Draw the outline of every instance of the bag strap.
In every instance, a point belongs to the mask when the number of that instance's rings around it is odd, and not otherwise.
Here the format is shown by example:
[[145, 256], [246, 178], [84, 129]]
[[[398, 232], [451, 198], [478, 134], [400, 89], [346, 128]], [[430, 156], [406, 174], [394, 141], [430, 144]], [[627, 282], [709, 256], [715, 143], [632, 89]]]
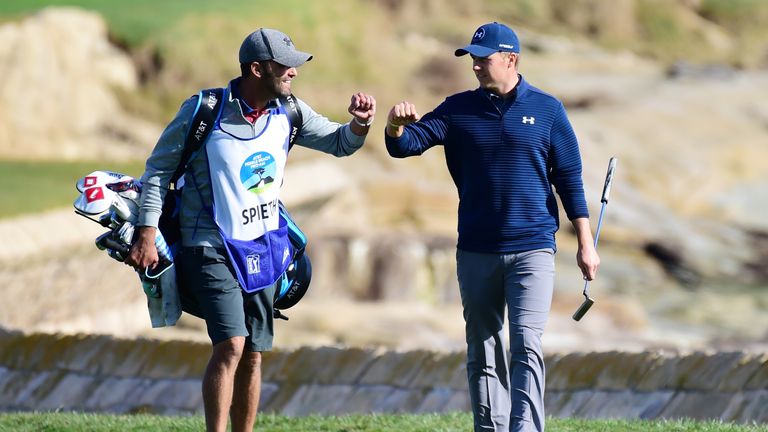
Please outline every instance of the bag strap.
[[[213, 88], [200, 91], [197, 106], [185, 140], [184, 150], [179, 164], [171, 179], [171, 183], [175, 184], [184, 173], [191, 157], [200, 149], [212, 130], [212, 126], [220, 114], [223, 106], [224, 88]], [[280, 105], [284, 107], [291, 126], [291, 131], [289, 137], [289, 150], [294, 144], [301, 131], [303, 123], [303, 117], [295, 97], [291, 93], [290, 95], [278, 98]]]
[[298, 103], [294, 95], [290, 94], [287, 96], [278, 98], [280, 105], [284, 107], [291, 127], [289, 138], [289, 152], [294, 144], [302, 129], [303, 123], [303, 117]]
[[190, 159], [194, 153], [200, 149], [212, 130], [214, 124], [220, 113], [223, 106], [224, 88], [213, 88], [199, 91], [198, 103], [189, 129], [185, 139], [184, 150], [179, 164], [170, 181], [174, 186], [178, 180], [185, 172]]

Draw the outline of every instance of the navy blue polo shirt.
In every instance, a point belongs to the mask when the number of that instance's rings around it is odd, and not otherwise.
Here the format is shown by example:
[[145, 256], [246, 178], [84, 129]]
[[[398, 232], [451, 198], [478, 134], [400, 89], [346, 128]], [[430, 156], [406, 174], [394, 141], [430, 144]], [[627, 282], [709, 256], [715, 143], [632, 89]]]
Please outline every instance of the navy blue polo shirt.
[[530, 85], [520, 75], [520, 81], [511, 95], [500, 103], [494, 103], [487, 92], [479, 88], [450, 96], [434, 110], [406, 128], [400, 138], [385, 137], [387, 149], [391, 156], [400, 158], [418, 155], [436, 145], [444, 146], [447, 166], [459, 194], [458, 225], [458, 249], [486, 253], [513, 253], [542, 248], [555, 248], [555, 233], [559, 227], [556, 191], [569, 219], [589, 217], [583, 189], [581, 159], [577, 140], [562, 103], [554, 97]]

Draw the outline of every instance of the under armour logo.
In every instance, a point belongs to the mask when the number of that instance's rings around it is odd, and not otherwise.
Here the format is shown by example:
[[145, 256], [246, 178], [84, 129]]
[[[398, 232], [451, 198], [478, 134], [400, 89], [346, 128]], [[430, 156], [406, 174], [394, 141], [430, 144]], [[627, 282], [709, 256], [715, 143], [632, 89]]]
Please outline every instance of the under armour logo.
[[529, 117], [523, 116], [522, 119], [522, 123], [525, 124], [535, 124], [535, 118], [533, 117]]
[[289, 37], [285, 37], [283, 40], [286, 45], [288, 46], [292, 46], [293, 44], [290, 38]]
[[485, 34], [485, 32], [484, 28], [479, 28], [475, 33], [473, 37], [473, 40], [478, 40], [483, 38]]

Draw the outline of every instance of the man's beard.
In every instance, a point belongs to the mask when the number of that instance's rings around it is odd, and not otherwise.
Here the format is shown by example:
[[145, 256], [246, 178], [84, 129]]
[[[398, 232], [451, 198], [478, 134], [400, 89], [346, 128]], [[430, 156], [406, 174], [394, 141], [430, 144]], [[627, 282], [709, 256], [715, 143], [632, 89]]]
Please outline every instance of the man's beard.
[[263, 79], [265, 80], [266, 90], [271, 93], [274, 98], [283, 97], [290, 95], [290, 89], [285, 89], [281, 86], [282, 80], [274, 74], [271, 68], [266, 68], [263, 72]]

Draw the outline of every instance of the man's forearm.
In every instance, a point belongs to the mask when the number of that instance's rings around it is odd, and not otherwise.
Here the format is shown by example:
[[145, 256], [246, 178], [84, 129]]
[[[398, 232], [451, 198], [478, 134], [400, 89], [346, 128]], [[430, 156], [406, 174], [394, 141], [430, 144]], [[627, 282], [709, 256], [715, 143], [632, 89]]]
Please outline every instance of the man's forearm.
[[585, 217], [580, 218], [576, 218], [571, 221], [576, 232], [577, 239], [579, 247], [583, 247], [586, 245], [591, 245], [594, 243], [589, 221], [589, 219]]
[[385, 130], [386, 135], [394, 138], [398, 138], [402, 136], [404, 127], [402, 126], [395, 125], [388, 121]]
[[373, 118], [370, 119], [370, 123], [368, 123], [368, 120], [364, 121], [358, 120], [357, 118], [353, 118], [353, 120], [349, 124], [350, 129], [355, 135], [360, 136], [366, 136], [368, 133], [371, 125], [373, 121]]

